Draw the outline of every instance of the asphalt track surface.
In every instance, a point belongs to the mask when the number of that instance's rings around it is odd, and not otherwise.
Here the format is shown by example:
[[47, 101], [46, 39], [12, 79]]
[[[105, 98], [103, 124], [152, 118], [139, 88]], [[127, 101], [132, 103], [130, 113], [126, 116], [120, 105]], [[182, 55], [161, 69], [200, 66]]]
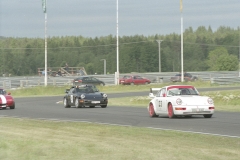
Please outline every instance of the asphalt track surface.
[[[109, 106], [106, 108], [102, 108], [98, 107], [94, 108], [77, 108], [73, 107], [69, 108], [64, 108], [62, 103], [56, 103], [63, 100], [63, 96], [53, 96], [51, 97], [42, 97], [20, 98], [15, 98], [16, 104], [16, 108], [12, 110], [8, 109], [4, 110], [0, 110], [0, 117], [7, 117], [26, 118], [50, 120], [61, 121], [72, 121], [100, 123], [105, 124], [127, 126], [143, 127], [166, 130], [174, 130], [186, 132], [190, 132], [223, 136], [240, 138], [240, 112], [215, 112], [212, 118], [205, 118], [202, 116], [194, 116], [191, 118], [178, 118], [170, 119], [165, 116], [161, 116], [157, 118], [150, 118], [147, 109], [147, 104], [145, 108], [132, 107], [128, 107], [114, 106]], [[141, 96], [148, 95], [148, 92], [136, 92], [132, 93], [119, 93], [109, 94], [109, 99], [118, 97]], [[200, 92], [205, 91], [209, 91], [209, 89], [198, 89]], [[232, 88], [222, 88], [214, 90], [219, 90], [230, 89]], [[234, 87], [234, 89], [239, 89], [239, 87]]]

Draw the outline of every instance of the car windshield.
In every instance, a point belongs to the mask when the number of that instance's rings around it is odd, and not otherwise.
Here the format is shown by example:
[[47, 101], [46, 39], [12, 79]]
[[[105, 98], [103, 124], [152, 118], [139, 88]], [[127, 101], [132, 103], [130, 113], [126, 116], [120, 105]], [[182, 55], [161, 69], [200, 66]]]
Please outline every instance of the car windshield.
[[168, 90], [168, 95], [174, 96], [185, 95], [199, 95], [199, 93], [193, 88], [172, 88]]
[[4, 95], [4, 92], [1, 88], [0, 91], [0, 95]]
[[94, 86], [81, 86], [77, 88], [76, 87], [76, 92], [79, 93], [89, 93], [98, 92], [98, 89]]

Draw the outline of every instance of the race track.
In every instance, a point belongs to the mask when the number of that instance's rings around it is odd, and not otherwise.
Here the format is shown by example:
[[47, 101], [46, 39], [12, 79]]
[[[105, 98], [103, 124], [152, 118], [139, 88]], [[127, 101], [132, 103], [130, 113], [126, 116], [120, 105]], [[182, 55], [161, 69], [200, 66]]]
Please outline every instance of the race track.
[[[150, 118], [148, 114], [147, 107], [145, 108], [128, 107], [114, 106], [109, 106], [106, 108], [102, 108], [98, 107], [94, 108], [64, 108], [62, 103], [55, 103], [61, 101], [63, 96], [62, 96], [55, 96], [51, 97], [42, 97], [20, 98], [15, 98], [16, 104], [16, 109], [12, 110], [8, 109], [4, 110], [0, 110], [0, 117], [12, 117], [23, 118], [44, 119], [62, 121], [76, 121], [100, 123], [141, 127], [145, 127], [158, 129], [175, 130], [186, 132], [195, 132], [205, 134], [210, 134], [224, 136], [235, 137], [240, 138], [240, 113], [222, 112], [215, 112], [212, 118], [208, 119], [202, 117], [204, 116], [194, 116], [191, 118], [180, 118], [170, 119], [166, 117]], [[129, 96], [134, 96], [147, 95], [149, 92], [140, 92], [138, 93], [123, 93], [109, 94], [109, 99], [114, 97]]]

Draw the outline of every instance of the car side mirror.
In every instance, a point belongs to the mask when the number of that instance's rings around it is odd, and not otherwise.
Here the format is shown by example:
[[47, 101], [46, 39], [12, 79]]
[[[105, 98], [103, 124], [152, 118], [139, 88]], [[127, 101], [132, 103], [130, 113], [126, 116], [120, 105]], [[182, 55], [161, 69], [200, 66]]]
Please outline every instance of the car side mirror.
[[69, 91], [69, 89], [67, 89], [66, 88], [65, 93], [68, 93]]

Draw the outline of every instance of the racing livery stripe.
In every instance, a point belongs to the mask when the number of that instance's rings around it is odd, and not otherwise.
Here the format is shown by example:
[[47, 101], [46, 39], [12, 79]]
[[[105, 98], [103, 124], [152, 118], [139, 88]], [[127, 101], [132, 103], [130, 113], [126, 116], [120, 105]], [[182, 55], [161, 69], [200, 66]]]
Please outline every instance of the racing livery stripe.
[[7, 102], [7, 101], [4, 95], [0, 95], [0, 97], [2, 104], [6, 104]]

